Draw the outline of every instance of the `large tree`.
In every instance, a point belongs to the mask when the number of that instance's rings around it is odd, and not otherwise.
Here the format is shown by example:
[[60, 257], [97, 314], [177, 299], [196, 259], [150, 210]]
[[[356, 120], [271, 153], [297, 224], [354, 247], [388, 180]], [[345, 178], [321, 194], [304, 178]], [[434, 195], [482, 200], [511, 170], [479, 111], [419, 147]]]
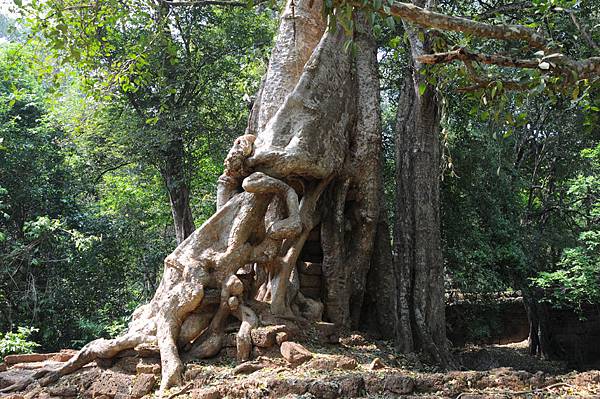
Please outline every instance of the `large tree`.
[[[233, 315], [242, 322], [237, 335], [238, 359], [247, 360], [252, 346], [250, 332], [266, 314], [282, 319], [320, 319], [324, 305], [325, 317], [340, 326], [359, 326], [365, 305], [376, 304], [374, 325], [393, 332], [404, 350], [424, 349], [443, 365], [451, 365], [444, 334], [443, 273], [439, 239], [439, 110], [438, 95], [421, 74], [424, 63], [439, 63], [457, 60], [530, 68], [568, 79], [594, 77], [600, 68], [597, 57], [575, 61], [564, 55], [553, 55], [543, 59], [516, 59], [502, 55], [487, 55], [460, 49], [429, 55], [431, 37], [411, 25], [406, 27], [411, 48], [413, 69], [406, 77], [398, 120], [398, 175], [400, 204], [397, 208], [396, 239], [398, 270], [393, 267], [385, 219], [379, 204], [382, 194], [380, 163], [380, 124], [376, 45], [371, 32], [372, 16], [381, 13], [402, 18], [405, 23], [467, 33], [493, 39], [525, 41], [533, 47], [549, 50], [550, 44], [541, 34], [522, 26], [498, 26], [441, 14], [419, 7], [427, 4], [348, 2], [340, 3], [294, 0], [287, 3], [267, 72], [250, 118], [246, 134], [236, 139], [225, 161], [225, 171], [219, 179], [216, 213], [177, 247], [165, 260], [163, 279], [152, 300], [135, 311], [127, 332], [115, 339], [93, 341], [57, 370], [42, 370], [36, 374], [45, 385], [99, 357], [105, 358], [142, 344], [159, 344], [162, 366], [161, 390], [181, 382], [182, 359], [214, 356], [222, 347], [226, 317]], [[307, 298], [297, 288], [297, 264], [305, 259], [303, 250], [312, 231], [319, 230], [325, 288], [321, 301]], [[329, 30], [321, 16], [321, 6], [329, 17]]]

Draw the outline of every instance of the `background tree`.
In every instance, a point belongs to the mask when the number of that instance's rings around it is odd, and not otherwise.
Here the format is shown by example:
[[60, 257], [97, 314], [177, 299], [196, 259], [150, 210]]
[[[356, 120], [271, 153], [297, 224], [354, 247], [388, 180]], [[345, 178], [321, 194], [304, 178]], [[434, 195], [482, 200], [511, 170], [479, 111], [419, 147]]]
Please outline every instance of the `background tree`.
[[[167, 132], [157, 129], [154, 120], [146, 123], [132, 107], [128, 97], [131, 91], [146, 102], [146, 112], [152, 112], [151, 93], [157, 87], [138, 89], [120, 86], [116, 63], [130, 64], [126, 46], [134, 47], [147, 57], [157, 59], [156, 49], [138, 42], [132, 24], [129, 32], [107, 27], [112, 44], [107, 54], [94, 49], [99, 35], [71, 35], [68, 40], [79, 40], [73, 53], [67, 52], [55, 36], [56, 52], [41, 51], [34, 40], [7, 48], [3, 54], [3, 75], [6, 130], [0, 137], [4, 141], [2, 154], [5, 161], [1, 183], [7, 190], [3, 203], [7, 226], [20, 223], [26, 226], [43, 216], [43, 220], [36, 230], [46, 244], [39, 256], [30, 254], [25, 261], [13, 257], [31, 249], [33, 237], [8, 227], [3, 232], [3, 297], [6, 301], [0, 329], [7, 331], [26, 325], [38, 326], [40, 331], [32, 336], [46, 350], [78, 346], [99, 336], [110, 337], [122, 331], [132, 310], [140, 303], [146, 302], [158, 286], [162, 261], [175, 244], [175, 234], [164, 180], [159, 168]], [[195, 196], [191, 197], [190, 206], [199, 220], [205, 220], [214, 210], [215, 179], [222, 169], [220, 152], [226, 146], [219, 136], [234, 135], [236, 130], [243, 130], [248, 104], [243, 97], [257, 88], [262, 63], [261, 46], [269, 42], [270, 21], [263, 16], [241, 10], [233, 17], [205, 10], [194, 17], [186, 16], [190, 25], [196, 17], [206, 20], [202, 37], [194, 37], [198, 50], [194, 65], [179, 69], [178, 83], [198, 81], [203, 102], [190, 101], [177, 111], [186, 136], [186, 180]], [[242, 41], [266, 39], [256, 49], [231, 46], [230, 35]], [[140, 73], [157, 77], [161, 73], [146, 65]], [[252, 17], [262, 22], [253, 32]], [[104, 19], [117, 23], [106, 14], [111, 10], [104, 10]], [[78, 14], [81, 23], [86, 23], [85, 15]], [[54, 30], [56, 20], [45, 27]], [[91, 51], [77, 55], [89, 45]], [[78, 239], [90, 244], [77, 246]], [[26, 34], [20, 29], [15, 37]]]
[[[177, 242], [183, 241], [195, 228], [190, 198], [194, 175], [193, 166], [204, 158], [222, 159], [226, 148], [223, 144], [242, 132], [246, 120], [242, 110], [248, 106], [244, 99], [255, 93], [264, 53], [271, 42], [271, 14], [269, 10], [256, 11], [238, 7], [226, 10], [218, 8], [176, 6], [164, 1], [104, 2], [91, 6], [75, 2], [30, 3], [30, 11], [47, 18], [30, 17], [29, 22], [33, 30], [41, 32], [60, 59], [75, 66], [86, 75], [83, 89], [97, 97], [97, 101], [107, 103], [110, 109], [105, 113], [103, 129], [86, 133], [101, 136], [86, 138], [93, 141], [99, 173], [136, 162], [156, 168], [162, 177], [170, 199]], [[199, 192], [199, 197], [207, 194], [207, 190]]]

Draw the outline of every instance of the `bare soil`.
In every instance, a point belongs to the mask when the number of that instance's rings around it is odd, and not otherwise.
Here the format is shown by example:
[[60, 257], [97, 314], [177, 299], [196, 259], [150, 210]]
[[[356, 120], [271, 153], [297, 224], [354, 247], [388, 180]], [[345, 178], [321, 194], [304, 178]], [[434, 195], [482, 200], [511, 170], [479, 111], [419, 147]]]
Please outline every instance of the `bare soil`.
[[[216, 358], [187, 364], [184, 376], [184, 385], [167, 391], [163, 398], [215, 399], [224, 398], [390, 398], [394, 397], [411, 398], [573, 398], [577, 397], [600, 398], [600, 370], [580, 372], [567, 370], [564, 363], [547, 361], [527, 355], [526, 343], [468, 347], [455, 349], [454, 354], [462, 365], [462, 370], [444, 372], [428, 365], [418, 356], [398, 356], [390, 342], [372, 339], [360, 334], [350, 334], [341, 338], [339, 344], [325, 344], [309, 340], [301, 344], [313, 354], [313, 358], [292, 366], [281, 355], [277, 345], [267, 349], [255, 348], [252, 361], [240, 365], [234, 360], [235, 350], [227, 348]], [[3, 396], [11, 399], [34, 398], [98, 398], [103, 399], [156, 398], [160, 375], [160, 359], [130, 352], [117, 359], [97, 362], [61, 379], [55, 384], [43, 388], [34, 383], [24, 391]], [[14, 364], [0, 374], [0, 389], [30, 374], [44, 362]]]

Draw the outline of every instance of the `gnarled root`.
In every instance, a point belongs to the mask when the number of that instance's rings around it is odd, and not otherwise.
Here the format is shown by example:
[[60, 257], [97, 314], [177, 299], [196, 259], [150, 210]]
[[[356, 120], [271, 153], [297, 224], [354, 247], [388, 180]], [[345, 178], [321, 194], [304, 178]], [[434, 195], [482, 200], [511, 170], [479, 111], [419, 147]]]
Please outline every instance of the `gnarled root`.
[[252, 348], [252, 344], [251, 331], [258, 326], [258, 319], [254, 311], [250, 307], [243, 305], [239, 305], [239, 307], [234, 314], [242, 322], [239, 330], [236, 336], [237, 358], [238, 361], [243, 362], [249, 360]]
[[120, 352], [124, 350], [133, 348], [138, 344], [151, 342], [156, 339], [154, 337], [136, 333], [128, 333], [120, 337], [113, 339], [98, 339], [91, 342], [86, 345], [72, 358], [60, 367], [56, 368], [45, 367], [38, 370], [30, 377], [20, 382], [0, 390], [0, 393], [19, 391], [26, 389], [31, 384], [37, 380], [41, 386], [46, 386], [57, 381], [60, 377], [71, 373], [79, 369], [85, 365], [99, 358], [112, 358]]
[[[233, 196], [206, 222], [181, 244], [165, 260], [165, 271], [160, 285], [150, 303], [135, 310], [127, 333], [120, 337], [108, 340], [101, 339], [90, 342], [75, 356], [59, 368], [40, 372], [32, 380], [40, 378], [40, 385], [47, 385], [99, 358], [112, 358], [120, 352], [144, 344], [159, 344], [162, 370], [161, 390], [180, 384], [183, 365], [179, 351], [193, 341], [191, 348], [184, 356], [184, 361], [214, 356], [221, 350], [224, 338], [224, 328], [227, 317], [232, 314], [240, 319], [242, 323], [236, 338], [239, 360], [248, 360], [252, 349], [251, 332], [258, 324], [257, 316], [251, 308], [243, 304], [244, 283], [234, 274], [243, 265], [259, 262], [265, 265], [295, 263], [300, 247], [313, 223], [306, 213], [314, 210], [315, 203], [323, 187], [319, 185], [313, 193], [305, 194], [300, 207], [297, 193], [285, 182], [257, 171], [245, 178], [242, 184], [245, 191]], [[206, 328], [215, 304], [201, 306], [205, 297], [205, 287], [221, 286], [218, 308]], [[266, 221], [265, 214], [272, 201], [283, 201], [286, 210], [282, 218]], [[245, 147], [240, 150], [243, 156], [249, 155], [249, 150]], [[289, 279], [289, 274], [285, 273], [280, 278]], [[281, 266], [278, 271], [269, 269], [270, 273], [281, 272]], [[282, 281], [277, 285], [286, 286], [287, 282]], [[299, 235], [299, 241], [294, 238]]]

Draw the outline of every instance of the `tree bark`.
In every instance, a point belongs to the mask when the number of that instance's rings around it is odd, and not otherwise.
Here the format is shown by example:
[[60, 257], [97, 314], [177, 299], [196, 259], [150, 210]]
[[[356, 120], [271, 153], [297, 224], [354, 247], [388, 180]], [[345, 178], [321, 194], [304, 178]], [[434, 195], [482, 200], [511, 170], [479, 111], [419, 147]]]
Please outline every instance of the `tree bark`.
[[427, 84], [421, 72], [423, 67], [416, 59], [427, 50], [428, 43], [420, 41], [417, 29], [405, 24], [410, 43], [413, 62], [412, 68], [404, 78], [398, 107], [396, 129], [396, 221], [394, 231], [394, 249], [399, 280], [398, 284], [399, 326], [398, 347], [405, 352], [421, 349], [428, 353], [438, 363], [448, 368], [452, 363], [447, 346], [445, 323], [444, 268], [441, 251], [439, 205], [439, 167], [440, 163], [439, 140], [440, 111], [435, 88]]
[[[377, 45], [369, 24], [362, 13], [358, 13], [355, 18], [358, 29], [354, 39], [357, 49], [355, 59], [357, 115], [356, 124], [351, 142], [351, 190], [355, 191], [355, 198], [351, 198], [347, 205], [350, 224], [352, 228], [345, 263], [349, 269], [350, 285], [349, 299], [351, 328], [359, 328], [369, 270], [374, 264], [372, 256], [380, 214], [383, 189], [381, 169], [382, 161], [381, 119], [377, 54]], [[379, 238], [385, 240], [385, 235]]]
[[[368, 272], [366, 288], [360, 324], [362, 329], [366, 329], [374, 333], [379, 333], [383, 338], [394, 339], [401, 336], [399, 319], [398, 284], [399, 279], [395, 267], [392, 253], [391, 238], [385, 206], [382, 206], [377, 227], [373, 251], [371, 257], [371, 266]], [[382, 197], [380, 203], [385, 204]]]
[[161, 174], [165, 183], [169, 196], [176, 238], [178, 244], [184, 241], [195, 229], [195, 227], [190, 205], [190, 195], [185, 172], [183, 139], [180, 137], [173, 137], [168, 144], [164, 156], [164, 162], [161, 168]]
[[[361, 12], [354, 19], [359, 28], [354, 38], [357, 49], [354, 59], [354, 80], [351, 98], [355, 99], [356, 116], [349, 134], [349, 146], [344, 167], [328, 188], [321, 228], [323, 254], [323, 272], [325, 279], [324, 305], [326, 317], [340, 327], [359, 329], [366, 327], [362, 323], [365, 310], [376, 311], [378, 316], [370, 319], [368, 323], [370, 329], [388, 336], [396, 330], [396, 301], [388, 299], [395, 297], [395, 284], [389, 236], [389, 231], [377, 227], [386, 223], [387, 214], [381, 212], [383, 190], [381, 169], [382, 161], [381, 121], [377, 59], [377, 46], [369, 26]], [[380, 250], [375, 256], [373, 252], [375, 246]], [[394, 284], [388, 284], [391, 278]]]

